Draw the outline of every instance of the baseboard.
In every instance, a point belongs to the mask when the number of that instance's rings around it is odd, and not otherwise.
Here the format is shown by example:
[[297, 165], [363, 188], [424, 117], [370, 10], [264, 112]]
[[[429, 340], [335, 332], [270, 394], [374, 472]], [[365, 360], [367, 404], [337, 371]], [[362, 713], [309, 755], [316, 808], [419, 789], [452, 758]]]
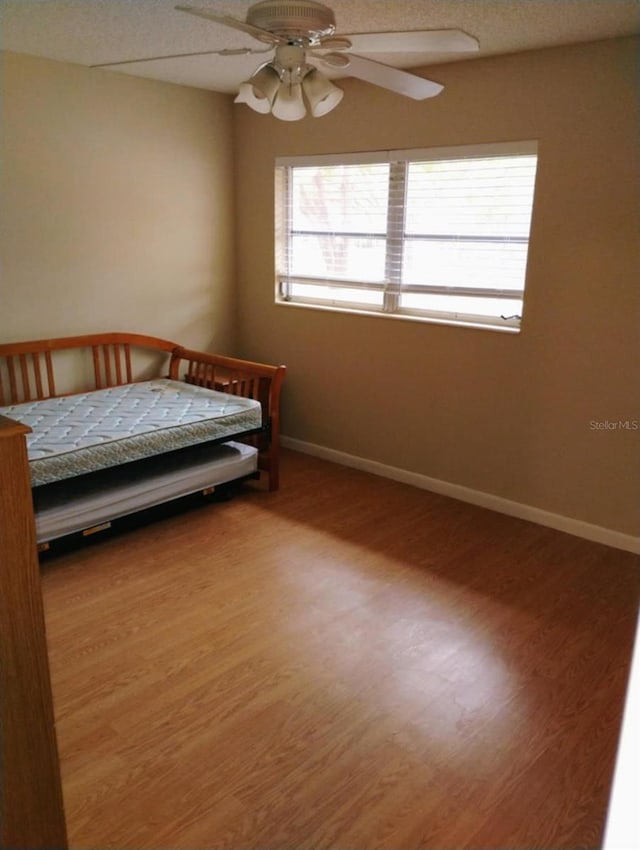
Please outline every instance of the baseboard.
[[281, 436], [281, 446], [303, 453], [394, 480], [511, 516], [526, 520], [599, 543], [630, 552], [640, 554], [640, 538], [613, 530], [516, 502], [491, 494], [374, 461], [290, 437]]

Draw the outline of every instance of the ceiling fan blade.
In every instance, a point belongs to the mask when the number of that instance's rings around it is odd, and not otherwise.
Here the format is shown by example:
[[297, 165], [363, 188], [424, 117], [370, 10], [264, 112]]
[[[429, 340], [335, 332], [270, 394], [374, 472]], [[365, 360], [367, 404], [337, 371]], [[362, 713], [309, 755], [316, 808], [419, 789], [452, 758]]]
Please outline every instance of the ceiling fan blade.
[[347, 37], [330, 35], [320, 38], [318, 43], [313, 45], [311, 49], [316, 49], [336, 51], [349, 50], [352, 46], [352, 42]]
[[226, 15], [219, 15], [208, 9], [183, 5], [177, 5], [174, 9], [199, 17], [210, 20], [249, 34], [260, 41], [271, 44], [287, 43], [286, 39], [280, 37], [268, 31]]
[[162, 60], [200, 56], [212, 55], [233, 56], [237, 55], [260, 54], [271, 52], [273, 48], [270, 46], [264, 49], [238, 48], [225, 48], [217, 50], [190, 52], [124, 60], [102, 63], [89, 66], [92, 68], [101, 68]]
[[344, 57], [349, 59], [349, 63], [345, 70], [347, 75], [364, 80], [378, 86], [417, 100], [422, 100], [439, 94], [445, 88], [438, 83], [369, 59], [349, 53]]
[[318, 60], [331, 68], [343, 69], [349, 66], [351, 58], [349, 54], [345, 53], [324, 53], [311, 49], [313, 50], [308, 51], [308, 55], [310, 58]]
[[350, 34], [346, 36], [352, 43], [353, 49], [360, 53], [380, 52], [385, 53], [414, 53], [431, 52], [435, 53], [454, 52], [474, 52], [479, 50], [479, 41], [461, 30], [453, 29], [444, 30], [435, 30]]

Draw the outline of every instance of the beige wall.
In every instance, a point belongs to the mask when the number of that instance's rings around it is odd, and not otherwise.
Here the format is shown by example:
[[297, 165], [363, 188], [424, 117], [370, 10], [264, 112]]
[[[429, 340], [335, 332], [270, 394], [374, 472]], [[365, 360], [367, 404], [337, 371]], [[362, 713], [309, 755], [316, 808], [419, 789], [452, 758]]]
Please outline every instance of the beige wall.
[[[637, 41], [611, 41], [454, 64], [427, 70], [447, 88], [437, 99], [416, 103], [353, 80], [340, 81], [346, 92], [343, 103], [330, 116], [289, 124], [236, 108], [237, 246], [241, 348], [246, 356], [287, 363], [289, 368], [284, 401], [284, 431], [287, 435], [629, 534], [640, 534], [640, 431], [592, 430], [591, 421], [639, 420], [640, 261], [638, 238], [640, 222]], [[523, 330], [517, 335], [273, 305], [273, 165], [279, 155], [464, 144], [538, 138], [539, 164]]]
[[3, 55], [2, 132], [2, 279], [0, 285], [0, 340], [5, 341], [113, 330], [138, 332], [167, 337], [187, 345], [232, 352], [235, 339], [235, 296], [233, 272], [233, 165], [231, 103], [227, 96], [15, 54]]
[[[2, 118], [2, 277], [0, 281], [0, 337], [3, 341], [104, 330], [130, 330], [165, 336], [192, 345], [288, 364], [283, 430], [291, 436], [630, 534], [640, 534], [640, 431], [592, 430], [590, 421], [640, 420], [638, 343], [640, 316], [638, 227], [640, 223], [637, 41], [617, 40], [431, 68], [427, 73], [448, 86], [442, 96], [419, 104], [352, 80], [341, 81], [346, 99], [332, 115], [289, 125], [236, 106], [225, 96], [9, 53], [4, 58]], [[519, 336], [273, 305], [273, 160], [278, 155], [478, 143], [533, 138], [541, 145], [523, 332]], [[235, 137], [238, 293], [233, 276], [233, 177]], [[236, 345], [236, 305], [241, 339]]]

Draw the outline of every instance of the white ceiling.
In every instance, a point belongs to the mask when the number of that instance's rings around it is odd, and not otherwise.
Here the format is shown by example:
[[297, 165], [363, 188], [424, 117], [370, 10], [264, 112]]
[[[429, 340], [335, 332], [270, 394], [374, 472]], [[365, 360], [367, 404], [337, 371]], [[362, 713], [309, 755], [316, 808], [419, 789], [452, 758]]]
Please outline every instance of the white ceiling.
[[[480, 39], [480, 52], [461, 56], [425, 54], [376, 54], [369, 57], [401, 68], [416, 67], [440, 62], [523, 51], [543, 47], [596, 40], [640, 33], [640, 0], [332, 0], [324, 0], [335, 12], [338, 34], [407, 30], [458, 28]], [[4, 0], [1, 5], [2, 45], [4, 49], [88, 66], [123, 60], [226, 48], [251, 47], [260, 49], [262, 45], [244, 33], [174, 10], [174, 5], [181, 0]], [[223, 92], [233, 92], [269, 55], [265, 56], [206, 56], [159, 60], [100, 71], [96, 73], [119, 72]], [[185, 0], [191, 4], [244, 20], [252, 0]]]

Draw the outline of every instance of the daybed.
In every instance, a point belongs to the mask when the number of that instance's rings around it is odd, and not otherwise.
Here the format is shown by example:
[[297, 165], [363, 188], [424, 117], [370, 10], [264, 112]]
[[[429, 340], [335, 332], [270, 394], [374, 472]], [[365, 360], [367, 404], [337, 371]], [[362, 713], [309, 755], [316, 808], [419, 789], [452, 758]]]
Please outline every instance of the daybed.
[[27, 442], [37, 539], [43, 549], [53, 539], [78, 531], [89, 533], [116, 518], [199, 490], [210, 491], [219, 485], [266, 473], [270, 491], [279, 487], [279, 395], [286, 368], [190, 350], [161, 338], [125, 333], [110, 333], [45, 340], [0, 344], [0, 414], [30, 427]]

